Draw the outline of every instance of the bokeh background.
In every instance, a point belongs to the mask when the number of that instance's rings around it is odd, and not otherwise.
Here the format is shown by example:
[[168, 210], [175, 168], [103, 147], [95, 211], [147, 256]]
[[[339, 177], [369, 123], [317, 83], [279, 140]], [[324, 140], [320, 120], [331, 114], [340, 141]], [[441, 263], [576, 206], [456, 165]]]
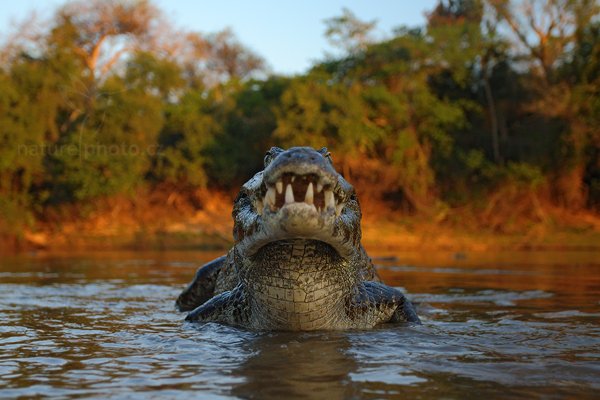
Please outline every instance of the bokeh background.
[[166, 1], [89, 1], [49, 2], [36, 11], [8, 6], [2, 11], [5, 22], [14, 14], [13, 24], [5, 24], [0, 39], [0, 245], [3, 251], [37, 248], [124, 246], [227, 246], [230, 240], [230, 207], [239, 186], [262, 168], [264, 153], [272, 146], [286, 147], [300, 145], [329, 148], [339, 171], [356, 186], [365, 212], [365, 239], [410, 247], [436, 246], [597, 246], [600, 228], [600, 6], [596, 0], [441, 0], [407, 6], [382, 2], [372, 11], [358, 3], [296, 6], [287, 13], [282, 6], [259, 1], [254, 7], [195, 3], [174, 11]]

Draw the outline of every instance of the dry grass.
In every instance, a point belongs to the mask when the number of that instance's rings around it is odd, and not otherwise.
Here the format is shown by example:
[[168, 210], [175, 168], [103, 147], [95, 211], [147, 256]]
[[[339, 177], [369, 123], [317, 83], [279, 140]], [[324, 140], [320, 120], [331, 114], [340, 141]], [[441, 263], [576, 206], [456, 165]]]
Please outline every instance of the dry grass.
[[[166, 186], [155, 190], [141, 189], [130, 197], [121, 196], [98, 200], [83, 207], [64, 207], [46, 214], [44, 220], [26, 232], [20, 240], [4, 241], [4, 249], [61, 249], [164, 248], [228, 248], [232, 241], [232, 226], [231, 211], [233, 195], [205, 190], [195, 190], [183, 193]], [[589, 213], [576, 213], [540, 204], [536, 199], [526, 196], [521, 203], [511, 207], [491, 197], [488, 209], [476, 216], [472, 211], [451, 210], [449, 214], [455, 218], [442, 217], [406, 216], [390, 210], [387, 204], [371, 199], [363, 202], [363, 242], [365, 247], [400, 251], [413, 250], [485, 251], [493, 249], [517, 249], [540, 248], [565, 249], [600, 249], [600, 217]], [[509, 229], [502, 229], [502, 210], [518, 217], [510, 219], [504, 213], [504, 221], [510, 222]]]

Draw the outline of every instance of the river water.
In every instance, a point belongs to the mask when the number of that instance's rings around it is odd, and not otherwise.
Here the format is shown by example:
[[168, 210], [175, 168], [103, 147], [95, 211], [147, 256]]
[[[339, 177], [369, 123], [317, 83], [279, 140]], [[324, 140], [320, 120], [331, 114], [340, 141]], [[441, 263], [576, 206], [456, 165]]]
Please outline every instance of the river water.
[[312, 398], [335, 399], [358, 398], [593, 398], [600, 392], [600, 253], [585, 252], [459, 253], [373, 253], [382, 276], [388, 284], [402, 288], [417, 305], [423, 326], [385, 326], [369, 331], [293, 333], [273, 332], [251, 332], [211, 323], [202, 325], [183, 322], [184, 315], [174, 311], [174, 300], [199, 265], [219, 254], [188, 252], [123, 252], [2, 257], [0, 265], [0, 398], [32, 397], [141, 398]]

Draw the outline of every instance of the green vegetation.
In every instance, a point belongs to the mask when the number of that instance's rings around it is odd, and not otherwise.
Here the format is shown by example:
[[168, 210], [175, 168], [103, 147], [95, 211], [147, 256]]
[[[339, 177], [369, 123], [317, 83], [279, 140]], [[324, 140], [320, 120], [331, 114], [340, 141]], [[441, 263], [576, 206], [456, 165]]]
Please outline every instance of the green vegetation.
[[503, 232], [524, 225], [553, 223], [552, 210], [596, 214], [600, 208], [600, 7], [595, 0], [503, 0], [443, 0], [430, 12], [426, 27], [400, 27], [388, 38], [375, 40], [370, 33], [375, 23], [360, 21], [348, 10], [326, 22], [326, 35], [344, 52], [342, 57], [326, 59], [301, 76], [284, 77], [267, 74], [263, 59], [249, 51], [227, 30], [209, 36], [175, 30], [149, 1], [106, 2], [98, 0], [70, 2], [58, 10], [47, 31], [38, 32], [26, 23], [0, 50], [0, 233], [14, 235], [45, 217], [47, 210], [109, 196], [133, 194], [140, 187], [152, 188], [167, 184], [182, 190], [206, 187], [232, 191], [261, 167], [264, 151], [271, 146], [305, 145], [331, 148], [337, 165], [368, 199], [384, 203], [391, 212], [419, 215], [437, 222], [468, 224]]

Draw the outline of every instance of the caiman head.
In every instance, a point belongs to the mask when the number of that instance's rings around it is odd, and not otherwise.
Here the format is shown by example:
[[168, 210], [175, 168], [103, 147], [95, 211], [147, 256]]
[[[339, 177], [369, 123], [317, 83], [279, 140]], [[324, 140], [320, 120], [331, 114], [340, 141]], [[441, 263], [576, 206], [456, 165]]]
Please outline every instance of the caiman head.
[[275, 242], [292, 239], [308, 239], [325, 243], [333, 249], [343, 259], [350, 260], [359, 252], [361, 235], [360, 226], [361, 213], [354, 189], [333, 167], [331, 156], [325, 147], [317, 151], [309, 147], [295, 147], [285, 150], [274, 146], [266, 154], [264, 162], [266, 168], [244, 184], [235, 202], [233, 211], [235, 248], [238, 255], [244, 258], [252, 257], [263, 247]]

